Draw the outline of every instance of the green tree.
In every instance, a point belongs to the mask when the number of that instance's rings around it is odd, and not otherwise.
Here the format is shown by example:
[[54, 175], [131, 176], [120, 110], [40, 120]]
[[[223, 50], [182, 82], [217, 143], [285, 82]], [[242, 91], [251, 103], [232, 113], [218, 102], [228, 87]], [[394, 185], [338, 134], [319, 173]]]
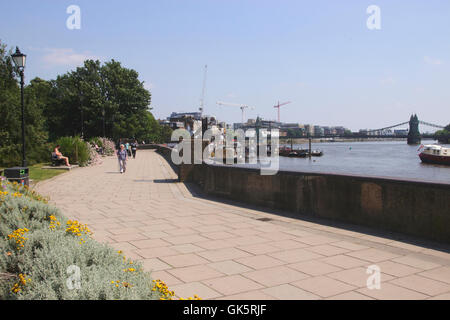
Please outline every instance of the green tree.
[[344, 136], [351, 136], [352, 135], [352, 131], [351, 130], [345, 129], [344, 132]]
[[[101, 64], [100, 61], [86, 60], [82, 66], [48, 81], [38, 78], [31, 80], [24, 90], [25, 112], [26, 153], [29, 164], [48, 160], [51, 149], [48, 141], [56, 141], [59, 137], [72, 136], [81, 136], [87, 140], [93, 137], [105, 136], [116, 140], [120, 138], [133, 138], [150, 142], [165, 142], [170, 131], [160, 126], [151, 113], [151, 93], [144, 88], [144, 83], [139, 80], [139, 74], [134, 70], [123, 67], [120, 62], [114, 60]], [[20, 88], [16, 71], [11, 58], [11, 51], [0, 40], [0, 166], [20, 165], [22, 156], [21, 151], [22, 147]]]
[[[22, 154], [22, 135], [20, 89], [18, 81], [17, 73], [10, 57], [12, 52], [7, 50], [6, 45], [0, 42], [0, 166], [13, 166], [21, 164]], [[48, 157], [47, 133], [45, 129], [45, 120], [43, 116], [42, 106], [39, 102], [38, 92], [42, 89], [37, 89], [38, 84], [38, 80], [31, 82], [24, 90], [25, 129], [26, 157], [29, 164], [45, 161]]]
[[52, 88], [48, 110], [49, 117], [48, 124], [50, 132], [52, 138], [60, 136], [75, 135], [79, 134], [87, 138], [98, 136], [103, 136], [103, 127], [106, 136], [114, 139], [123, 138], [132, 138], [144, 139], [151, 136], [156, 137], [159, 133], [159, 124], [155, 125], [153, 117], [150, 112], [151, 93], [143, 87], [143, 83], [138, 78], [138, 73], [134, 70], [122, 67], [119, 61], [112, 60], [103, 65], [98, 61], [86, 60], [83, 66], [52, 81]]
[[164, 125], [162, 126], [161, 127], [161, 135], [160, 133], [161, 139], [160, 143], [167, 143], [171, 142], [171, 136], [173, 131], [168, 125]]
[[15, 81], [16, 74], [10, 57], [11, 51], [7, 51], [6, 45], [0, 42], [0, 166], [8, 166], [12, 164], [16, 161], [20, 161], [20, 146], [18, 145], [20, 136], [19, 135], [20, 122], [19, 113], [19, 89], [16, 79]]
[[442, 130], [440, 130], [435, 133], [435, 137], [440, 143], [449, 144], [450, 144], [450, 124], [449, 124]]

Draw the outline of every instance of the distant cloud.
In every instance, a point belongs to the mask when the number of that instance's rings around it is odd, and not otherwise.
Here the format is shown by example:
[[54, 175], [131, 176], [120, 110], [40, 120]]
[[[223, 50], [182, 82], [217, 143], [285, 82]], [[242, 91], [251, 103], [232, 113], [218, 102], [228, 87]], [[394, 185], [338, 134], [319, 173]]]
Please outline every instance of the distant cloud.
[[396, 109], [403, 111], [410, 111], [411, 107], [412, 106], [409, 106], [403, 102], [399, 101], [397, 101], [391, 106], [394, 107]]
[[68, 48], [46, 48], [41, 50], [45, 52], [45, 53], [42, 59], [47, 66], [67, 66], [72, 67], [81, 66], [85, 60], [91, 59], [94, 60], [103, 60], [99, 57], [91, 54], [87, 52], [79, 53], [74, 51], [74, 49]]
[[144, 80], [144, 88], [148, 90], [150, 90], [154, 88], [154, 84], [150, 82], [145, 82]]
[[298, 82], [294, 83], [294, 86], [299, 87], [305, 87], [306, 85], [306, 83], [304, 82]]
[[442, 65], [443, 63], [443, 61], [439, 59], [428, 57], [430, 56], [426, 56], [424, 57], [424, 61], [426, 64], [433, 65]]
[[416, 87], [415, 90], [415, 92], [420, 93], [421, 93], [425, 92], [425, 88], [423, 87]]
[[282, 82], [278, 84], [277, 83], [277, 87], [293, 89], [303, 88], [307, 86], [307, 83], [305, 82]]
[[395, 79], [394, 79], [391, 77], [387, 77], [382, 79], [381, 78], [380, 82], [383, 86], [384, 85], [388, 86], [393, 85], [396, 83]]
[[306, 86], [306, 83], [304, 82], [295, 82], [291, 83], [284, 83], [281, 85], [286, 86], [297, 88], [302, 88]]
[[229, 98], [236, 98], [237, 96], [235, 93], [231, 92], [229, 93], [224, 97]]

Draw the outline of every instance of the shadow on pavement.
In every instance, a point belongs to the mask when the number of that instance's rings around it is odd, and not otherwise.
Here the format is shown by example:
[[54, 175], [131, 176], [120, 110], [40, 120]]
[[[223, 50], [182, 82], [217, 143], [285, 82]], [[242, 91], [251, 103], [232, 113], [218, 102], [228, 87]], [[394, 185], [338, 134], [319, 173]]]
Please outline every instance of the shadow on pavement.
[[180, 181], [177, 179], [154, 179], [153, 182], [156, 183], [176, 183]]
[[[189, 192], [193, 197], [235, 206], [241, 209], [247, 209], [267, 213], [284, 217], [296, 219], [322, 225], [365, 234], [371, 236], [384, 238], [426, 248], [440, 251], [450, 253], [450, 245], [403, 234], [353, 224], [349, 223], [317, 217], [312, 213], [302, 213], [287, 211], [281, 209], [262, 207], [256, 205], [244, 203], [205, 193], [201, 185], [187, 182], [183, 182]], [[179, 182], [178, 179], [163, 179], [159, 180], [154, 180], [155, 183], [174, 183]], [[271, 222], [280, 223], [284, 223], [274, 218]], [[359, 242], [363, 243], [371, 240], [360, 239]], [[395, 250], [403, 250], [398, 247], [391, 247]], [[445, 265], [449, 262], [440, 261]], [[437, 260], [443, 260], [441, 259], [433, 256]], [[258, 219], [257, 214], [254, 214], [256, 219]], [[381, 242], [379, 246], [384, 246]], [[417, 253], [418, 257], [422, 254]]]
[[[291, 218], [318, 224], [325, 226], [332, 227], [354, 232], [363, 233], [370, 236], [385, 238], [394, 241], [398, 241], [413, 245], [420, 246], [426, 248], [440, 251], [450, 253], [450, 246], [444, 243], [440, 243], [416, 237], [398, 233], [380, 230], [373, 228], [317, 217], [312, 214], [299, 213], [264, 207], [244, 203], [222, 197], [206, 194], [199, 185], [192, 183], [184, 183], [189, 192], [193, 197], [235, 206], [241, 209], [246, 209], [259, 211], [283, 217]], [[274, 218], [269, 221], [283, 223], [274, 217]], [[362, 244], [366, 239], [360, 239]], [[257, 216], [255, 213], [255, 219], [260, 220]], [[393, 249], [402, 249], [398, 247], [393, 247]], [[384, 245], [379, 242], [380, 247]], [[420, 257], [420, 252], [416, 254]], [[368, 239], [365, 241], [372, 241]]]
[[137, 180], [133, 180], [133, 182], [145, 182], [162, 183], [175, 183], [179, 182], [178, 179], [135, 179]]

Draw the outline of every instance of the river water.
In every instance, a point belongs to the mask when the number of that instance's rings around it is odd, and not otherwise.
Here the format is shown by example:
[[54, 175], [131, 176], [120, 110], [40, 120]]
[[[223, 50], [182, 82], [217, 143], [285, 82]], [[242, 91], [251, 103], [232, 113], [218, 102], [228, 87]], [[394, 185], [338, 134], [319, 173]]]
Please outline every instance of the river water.
[[[280, 157], [280, 170], [290, 171], [345, 174], [395, 178], [405, 178], [409, 180], [414, 180], [450, 183], [450, 166], [423, 164], [418, 156], [419, 153], [417, 145], [412, 146], [407, 144], [406, 141], [371, 141], [367, 142], [338, 142], [316, 143], [312, 143], [312, 149], [319, 149], [323, 151], [324, 155], [320, 157], [304, 158], [298, 158]], [[295, 149], [299, 148], [308, 149], [308, 144], [294, 145]], [[423, 140], [422, 144], [433, 144], [437, 142], [428, 140]], [[247, 164], [238, 166], [254, 167], [256, 166]]]

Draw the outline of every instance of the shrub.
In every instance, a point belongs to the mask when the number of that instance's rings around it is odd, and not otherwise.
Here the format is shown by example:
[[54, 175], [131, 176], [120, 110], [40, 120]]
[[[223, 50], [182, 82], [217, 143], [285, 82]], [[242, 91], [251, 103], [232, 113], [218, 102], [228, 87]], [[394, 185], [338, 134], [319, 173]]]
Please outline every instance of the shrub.
[[115, 143], [111, 140], [107, 138], [100, 138], [101, 143], [102, 141], [102, 145], [104, 152], [104, 154], [108, 156], [114, 155], [116, 151], [115, 147]]
[[[161, 281], [152, 281], [148, 273], [144, 272], [141, 264], [127, 259], [106, 244], [100, 244], [91, 238], [89, 229], [75, 221], [67, 220], [56, 207], [48, 205], [47, 200], [25, 187], [7, 182], [0, 189], [0, 300], [5, 299], [171, 299], [173, 295]], [[81, 285], [79, 289], [70, 287], [67, 282], [71, 283], [68, 266], [77, 266], [81, 272]]]
[[100, 164], [103, 162], [101, 156], [97, 151], [95, 145], [91, 144], [93, 143], [85, 143], [88, 145], [89, 151], [89, 156], [88, 165], [90, 166]]
[[99, 146], [99, 147], [103, 147], [103, 143], [102, 138], [98, 137], [94, 137], [89, 140], [90, 143], [95, 145], [95, 144]]
[[114, 155], [115, 153], [115, 145], [113, 141], [107, 138], [99, 137], [94, 137], [89, 140], [89, 141], [92, 145], [96, 145], [95, 144], [99, 147], [103, 148], [103, 151], [104, 155], [109, 156]]
[[[2, 142], [8, 139], [3, 139], [2, 133], [0, 131], [0, 167], [10, 167], [14, 166], [21, 165], [22, 161], [22, 149], [21, 144], [9, 144], [1, 146]], [[50, 143], [43, 143], [38, 146], [34, 145], [31, 146], [27, 145], [26, 155], [27, 163], [30, 165], [37, 164], [35, 163], [49, 162], [52, 149]]]
[[78, 163], [79, 166], [84, 166], [88, 165], [89, 160], [90, 156], [90, 148], [88, 144], [79, 137], [77, 136], [75, 137], [61, 137], [56, 141], [55, 145], [60, 145], [60, 150], [63, 155], [69, 157], [69, 161], [72, 163]]

